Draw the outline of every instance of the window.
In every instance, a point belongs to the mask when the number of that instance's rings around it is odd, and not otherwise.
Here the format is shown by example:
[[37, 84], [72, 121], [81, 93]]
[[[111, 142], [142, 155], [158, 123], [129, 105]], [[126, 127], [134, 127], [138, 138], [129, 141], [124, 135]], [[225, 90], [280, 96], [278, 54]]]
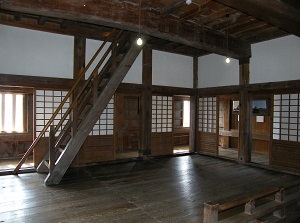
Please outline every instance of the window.
[[[57, 91], [49, 90], [36, 90], [36, 101], [35, 99], [36, 105], [35, 104], [36, 110], [36, 137], [40, 134], [42, 130], [47, 123], [66, 95], [68, 91], [63, 91], [55, 90]], [[67, 110], [69, 106], [69, 100], [67, 100], [67, 101], [57, 115], [54, 120], [54, 125], [58, 124], [61, 118]], [[49, 137], [49, 133], [47, 130], [44, 135], [45, 137]], [[67, 121], [67, 119], [63, 124], [60, 130], [64, 127]], [[59, 130], [56, 134], [58, 135], [60, 132]]]
[[198, 120], [199, 124], [198, 129], [200, 132], [207, 132], [216, 133], [216, 103], [217, 105], [216, 97], [201, 97], [203, 98], [199, 98], [199, 111]]
[[114, 95], [112, 98], [105, 109], [102, 113], [99, 120], [98, 120], [90, 133], [90, 135], [113, 135], [114, 125]]
[[282, 140], [289, 141], [300, 142], [300, 94], [276, 94], [274, 96], [273, 119], [273, 140]]
[[24, 96], [23, 94], [1, 93], [0, 96], [0, 132], [5, 132], [9, 133], [16, 132], [21, 133], [25, 131], [24, 126]]
[[152, 132], [172, 132], [172, 109], [173, 111], [172, 104], [172, 97], [168, 96], [152, 96]]
[[183, 127], [190, 127], [190, 101], [184, 100], [183, 103]]

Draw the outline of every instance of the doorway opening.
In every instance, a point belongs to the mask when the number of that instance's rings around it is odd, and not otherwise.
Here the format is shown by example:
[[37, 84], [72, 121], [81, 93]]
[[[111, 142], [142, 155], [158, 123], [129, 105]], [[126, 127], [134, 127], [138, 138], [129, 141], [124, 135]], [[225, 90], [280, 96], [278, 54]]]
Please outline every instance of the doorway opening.
[[173, 141], [174, 143], [173, 154], [180, 154], [189, 153], [189, 142], [190, 120], [190, 98], [191, 97], [187, 96], [178, 95], [173, 97], [174, 102], [173, 111], [173, 118], [174, 122], [173, 129]]
[[219, 97], [219, 139], [218, 152], [218, 156], [236, 160], [238, 159], [239, 137], [238, 129], [239, 123], [239, 100], [238, 95], [224, 95]]
[[271, 123], [270, 108], [269, 110], [270, 104], [270, 100], [265, 96], [260, 97], [256, 96], [251, 101], [251, 107], [252, 121], [251, 125], [252, 130], [252, 134], [251, 157], [251, 162], [267, 166], [269, 165], [269, 151], [271, 144]]
[[139, 95], [133, 94], [127, 94], [119, 93], [116, 97], [117, 102], [116, 103], [116, 122], [115, 129], [116, 145], [116, 149], [115, 153], [116, 155], [116, 159], [122, 159], [135, 158], [139, 157], [139, 116], [140, 114], [139, 109], [140, 103], [140, 99]]

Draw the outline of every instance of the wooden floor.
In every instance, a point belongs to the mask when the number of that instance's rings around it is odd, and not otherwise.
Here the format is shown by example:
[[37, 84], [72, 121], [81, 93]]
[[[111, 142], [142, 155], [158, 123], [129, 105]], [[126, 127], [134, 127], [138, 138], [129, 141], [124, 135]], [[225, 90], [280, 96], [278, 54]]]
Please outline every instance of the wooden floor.
[[189, 155], [170, 158], [152, 159], [145, 161], [140, 161], [72, 169], [68, 171], [59, 186], [45, 187], [43, 182], [45, 175], [34, 173], [21, 174], [17, 176], [10, 175], [0, 176], [0, 222], [39, 222], [43, 223], [50, 222], [72, 223], [83, 222], [131, 222], [202, 222], [203, 202], [212, 201], [230, 197], [240, 198], [244, 195], [252, 195], [270, 188], [276, 187], [299, 179], [299, 177], [241, 165], [237, 163], [199, 155]]

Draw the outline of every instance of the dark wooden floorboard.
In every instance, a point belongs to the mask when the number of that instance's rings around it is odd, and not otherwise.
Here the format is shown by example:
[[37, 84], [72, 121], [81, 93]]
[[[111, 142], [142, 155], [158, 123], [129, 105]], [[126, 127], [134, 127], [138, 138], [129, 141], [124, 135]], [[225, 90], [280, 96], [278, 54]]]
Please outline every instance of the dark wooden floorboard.
[[[203, 202], [220, 200], [228, 201], [236, 198], [240, 198], [264, 191], [270, 188], [278, 187], [299, 179], [299, 177], [241, 165], [232, 162], [204, 156], [194, 155], [132, 162], [70, 169], [64, 177], [60, 185], [48, 187], [44, 186], [45, 175], [35, 173], [21, 174], [17, 176], [0, 176], [0, 222], [59, 222], [63, 223], [88, 222], [141, 222], [145, 223], [160, 222], [202, 222]], [[299, 220], [296, 215], [299, 209], [295, 210], [291, 219]]]

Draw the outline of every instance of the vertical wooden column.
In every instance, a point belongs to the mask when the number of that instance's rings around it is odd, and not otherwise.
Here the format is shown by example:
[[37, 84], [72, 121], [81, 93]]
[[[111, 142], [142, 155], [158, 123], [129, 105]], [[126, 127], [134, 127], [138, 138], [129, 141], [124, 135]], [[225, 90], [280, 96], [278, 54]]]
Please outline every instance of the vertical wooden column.
[[[78, 78], [81, 72], [85, 67], [86, 47], [86, 38], [77, 36], [75, 36], [74, 39], [74, 51], [73, 70], [73, 78], [76, 79]], [[77, 106], [74, 106], [74, 109], [71, 114], [72, 124], [72, 135], [76, 134], [77, 130], [77, 123], [78, 117]], [[75, 89], [73, 96], [72, 94], [71, 100], [73, 100], [78, 92], [77, 93]]]
[[198, 87], [198, 57], [194, 56], [193, 59], [193, 88], [195, 92], [195, 95], [191, 96], [190, 99], [190, 121], [189, 140], [189, 152], [194, 152], [196, 151], [196, 147], [197, 127], [197, 111], [198, 111], [196, 90]]
[[150, 155], [151, 155], [151, 136], [152, 114], [152, 49], [148, 47], [144, 47], [143, 51], [142, 68], [142, 81], [144, 86], [144, 90], [141, 97], [140, 113], [140, 156], [144, 157]]
[[251, 131], [251, 119], [252, 117], [251, 112], [250, 101], [248, 92], [247, 87], [249, 83], [249, 58], [248, 58], [238, 61], [240, 62], [239, 69], [239, 83], [241, 87], [240, 94], [240, 99], [239, 122], [239, 147], [238, 158], [240, 163], [246, 163], [251, 161], [251, 146], [252, 142]]

